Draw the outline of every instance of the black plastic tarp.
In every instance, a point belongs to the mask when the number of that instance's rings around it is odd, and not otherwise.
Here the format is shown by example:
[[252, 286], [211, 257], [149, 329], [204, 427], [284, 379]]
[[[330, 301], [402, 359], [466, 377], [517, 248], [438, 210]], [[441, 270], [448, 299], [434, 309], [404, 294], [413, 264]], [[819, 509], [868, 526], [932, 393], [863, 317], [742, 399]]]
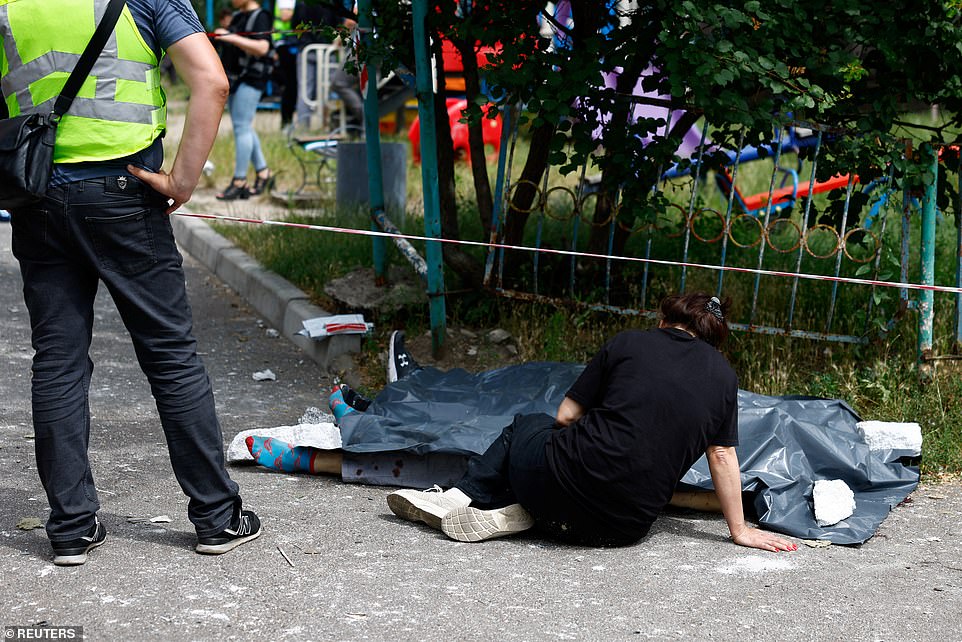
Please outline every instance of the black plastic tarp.
[[[737, 449], [743, 489], [754, 496], [753, 504], [759, 522], [768, 528], [801, 538], [827, 540], [837, 544], [859, 544], [870, 538], [891, 509], [915, 489], [919, 480], [918, 469], [889, 459], [889, 453], [871, 451], [856, 427], [860, 417], [843, 401], [808, 397], [771, 397], [739, 390], [739, 445]], [[812, 492], [815, 480], [843, 480], [855, 494], [856, 509], [850, 517], [834, 525], [822, 527], [815, 520]], [[707, 462], [703, 456], [683, 477], [682, 484], [704, 489], [712, 489]]]
[[584, 365], [538, 362], [507, 367], [475, 374], [459, 369], [444, 371], [433, 368], [423, 368], [384, 388], [365, 413], [345, 416], [340, 421], [343, 449], [355, 453], [393, 451], [404, 451], [419, 454], [435, 453], [470, 454], [483, 452], [512, 420], [515, 415], [545, 412], [554, 415], [567, 390], [583, 369]]
[[[739, 456], [743, 485], [762, 525], [772, 530], [807, 539], [822, 539], [838, 544], [858, 544], [871, 537], [889, 511], [914, 489], [919, 481], [918, 469], [891, 460], [891, 453], [871, 452], [856, 428], [859, 416], [843, 401], [804, 397], [773, 397], [739, 391]], [[582, 365], [541, 362], [518, 365], [475, 374], [459, 369], [445, 371], [427, 367], [385, 387], [366, 412], [347, 415], [340, 422], [344, 451], [358, 454], [401, 452], [419, 455], [467, 455], [483, 452], [516, 414], [543, 412], [553, 415], [569, 387], [581, 371]], [[835, 525], [822, 528], [816, 523], [811, 496], [815, 480], [843, 480], [855, 493], [856, 509], [852, 516]], [[683, 488], [712, 489], [706, 460], [703, 456], [682, 479]]]

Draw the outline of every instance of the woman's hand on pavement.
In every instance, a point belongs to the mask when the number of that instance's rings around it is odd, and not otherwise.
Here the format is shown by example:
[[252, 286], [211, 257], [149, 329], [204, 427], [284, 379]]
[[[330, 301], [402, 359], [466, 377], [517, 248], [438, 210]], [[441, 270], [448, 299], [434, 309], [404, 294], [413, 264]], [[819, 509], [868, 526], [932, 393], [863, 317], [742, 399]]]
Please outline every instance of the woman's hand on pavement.
[[760, 549], [774, 552], [785, 551], [797, 551], [798, 545], [774, 533], [760, 529], [752, 528], [746, 526], [738, 535], [733, 535], [732, 539], [736, 544], [747, 547]]

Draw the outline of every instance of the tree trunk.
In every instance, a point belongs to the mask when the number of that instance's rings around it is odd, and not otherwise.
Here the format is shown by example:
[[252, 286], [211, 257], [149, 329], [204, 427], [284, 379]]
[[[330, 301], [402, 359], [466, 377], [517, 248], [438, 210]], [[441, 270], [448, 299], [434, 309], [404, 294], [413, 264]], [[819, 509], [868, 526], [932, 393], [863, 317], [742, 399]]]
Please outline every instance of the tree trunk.
[[447, 115], [445, 82], [440, 45], [440, 38], [436, 37], [433, 39], [432, 54], [437, 71], [438, 90], [434, 95], [433, 105], [436, 129], [436, 151], [438, 163], [438, 186], [442, 233], [445, 238], [460, 239], [456, 202], [453, 144], [451, 134], [450, 124]]
[[[623, 168], [616, 168], [622, 176], [613, 180], [603, 171], [587, 250], [592, 253], [608, 254], [609, 226], [614, 204], [614, 195], [622, 186], [619, 182], [624, 180]], [[617, 92], [622, 95], [631, 95], [640, 76], [650, 62], [640, 56], [626, 62], [617, 82]], [[627, 99], [613, 103], [610, 123], [621, 123], [627, 126], [632, 116], [635, 104]], [[629, 234], [616, 224], [611, 252], [619, 255], [623, 250]], [[627, 131], [626, 127], [610, 127], [606, 134], [606, 147], [616, 148], [622, 145], [630, 145], [631, 141], [610, 140], [615, 136], [621, 136], [621, 131]], [[646, 172], [645, 168], [637, 167], [636, 171], [639, 184], [646, 185], [656, 179], [657, 169]]]
[[[446, 93], [444, 89], [444, 75], [440, 44], [441, 38], [435, 38], [432, 52], [438, 71], [439, 90], [434, 96], [434, 109], [437, 134], [438, 183], [441, 232], [442, 238], [460, 240], [460, 233], [455, 188], [454, 155], [450, 124], [447, 114]], [[482, 264], [454, 244], [443, 243], [442, 252], [445, 262], [460, 278], [468, 287], [480, 287], [483, 277]]]
[[[486, 231], [491, 229], [493, 206], [493, 197], [488, 177], [483, 134], [483, 116], [481, 120], [472, 119], [468, 124], [470, 154], [472, 175], [481, 225], [481, 229]], [[457, 39], [454, 41], [462, 60], [467, 105], [473, 105], [481, 92], [478, 65], [473, 43], [463, 39]]]
[[[507, 212], [503, 240], [507, 245], [519, 245], [523, 243], [524, 230], [543, 176], [548, 164], [549, 145], [556, 129], [554, 125], [545, 123], [533, 130], [531, 135], [529, 152], [524, 167], [518, 180], [513, 183], [517, 188], [512, 189], [512, 198]], [[520, 265], [528, 256], [529, 252], [509, 251], [505, 253], [504, 274], [509, 277], [518, 273]]]

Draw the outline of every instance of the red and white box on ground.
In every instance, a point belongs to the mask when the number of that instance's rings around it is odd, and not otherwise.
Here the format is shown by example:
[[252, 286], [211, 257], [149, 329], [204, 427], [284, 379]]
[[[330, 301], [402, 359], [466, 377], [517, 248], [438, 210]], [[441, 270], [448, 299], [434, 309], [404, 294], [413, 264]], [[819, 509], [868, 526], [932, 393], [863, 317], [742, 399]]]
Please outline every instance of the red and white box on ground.
[[304, 329], [298, 333], [314, 339], [343, 334], [364, 334], [373, 330], [373, 323], [366, 322], [362, 314], [347, 314], [317, 317], [303, 321]]

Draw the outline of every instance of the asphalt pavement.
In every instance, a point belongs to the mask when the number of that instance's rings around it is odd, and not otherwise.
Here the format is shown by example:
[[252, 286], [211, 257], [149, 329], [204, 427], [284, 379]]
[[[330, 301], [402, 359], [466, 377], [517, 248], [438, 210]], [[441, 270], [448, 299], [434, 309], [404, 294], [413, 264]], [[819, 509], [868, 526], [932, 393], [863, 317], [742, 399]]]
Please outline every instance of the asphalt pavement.
[[[668, 512], [639, 545], [619, 549], [593, 549], [560, 545], [527, 535], [474, 544], [452, 542], [437, 532], [396, 519], [385, 505], [388, 488], [347, 484], [334, 477], [289, 476], [247, 466], [230, 468], [249, 506], [263, 518], [264, 536], [224, 556], [195, 555], [193, 529], [186, 517], [186, 501], [172, 474], [157, 413], [119, 317], [107, 295], [98, 299], [92, 357], [96, 365], [90, 392], [92, 420], [90, 454], [109, 537], [83, 567], [55, 568], [43, 529], [19, 529], [24, 519], [45, 520], [48, 508], [34, 465], [29, 389], [31, 350], [18, 270], [10, 250], [10, 225], [0, 225], [0, 455], [0, 623], [8, 639], [17, 639], [16, 625], [82, 626], [88, 640], [549, 640], [716, 639], [797, 640], [962, 640], [962, 483], [924, 485], [889, 515], [874, 538], [860, 547], [799, 547], [797, 552], [774, 554], [741, 548], [728, 541], [724, 522], [718, 516], [688, 512]], [[187, 256], [186, 266], [198, 340], [212, 379], [225, 441], [241, 430], [292, 424], [311, 406], [323, 407], [331, 380], [325, 368], [281, 333], [271, 332], [275, 324], [222, 282], [208, 266]], [[276, 381], [254, 381], [252, 374], [269, 368]]]

